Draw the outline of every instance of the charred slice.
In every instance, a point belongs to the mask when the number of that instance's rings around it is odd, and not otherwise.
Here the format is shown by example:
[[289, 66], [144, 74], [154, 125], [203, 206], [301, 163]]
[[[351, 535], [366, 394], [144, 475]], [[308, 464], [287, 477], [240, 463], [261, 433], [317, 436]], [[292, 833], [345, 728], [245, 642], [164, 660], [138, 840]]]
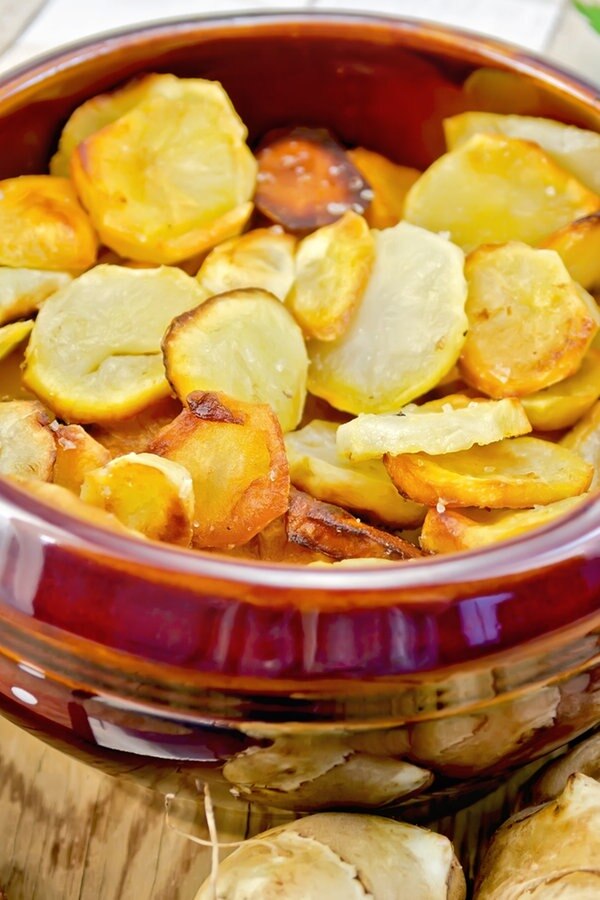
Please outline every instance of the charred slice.
[[268, 132], [258, 150], [257, 157], [259, 165], [255, 205], [265, 216], [292, 232], [305, 232], [333, 222], [349, 210], [362, 214], [366, 212], [373, 195], [370, 186], [341, 146], [327, 129], [296, 128]]
[[290, 504], [287, 516], [287, 531], [290, 541], [323, 553], [337, 560], [352, 558], [375, 558], [405, 560], [424, 556], [415, 546], [396, 536], [362, 522], [341, 508], [315, 499], [304, 493], [292, 488], [290, 494]]

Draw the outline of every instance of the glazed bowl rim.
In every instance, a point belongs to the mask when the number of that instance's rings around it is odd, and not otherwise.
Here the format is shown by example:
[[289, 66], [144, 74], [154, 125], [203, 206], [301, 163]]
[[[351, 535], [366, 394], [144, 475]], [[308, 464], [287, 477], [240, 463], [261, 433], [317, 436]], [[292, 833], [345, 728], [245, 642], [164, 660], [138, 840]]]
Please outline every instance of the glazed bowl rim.
[[[586, 499], [576, 510], [543, 527], [489, 547], [384, 566], [318, 568], [231, 559], [216, 554], [148, 541], [104, 528], [52, 507], [13, 483], [0, 479], [0, 514], [5, 510], [32, 518], [62, 543], [84, 543], [105, 555], [181, 575], [211, 577], [228, 582], [295, 590], [398, 590], [482, 580], [544, 567], [568, 556], [587, 552], [590, 540], [597, 540], [600, 550], [600, 493]], [[292, 11], [275, 9], [240, 13], [236, 12], [169, 18], [90, 35], [30, 59], [0, 75], [0, 100], [50, 80], [53, 74], [83, 65], [96, 53], [109, 53], [113, 44], [120, 46], [187, 32], [193, 33], [235, 27], [239, 34], [227, 36], [234, 40], [244, 29], [285, 24], [308, 28], [319, 25], [348, 26], [348, 37], [360, 37], [359, 26], [383, 27], [403, 36], [409, 50], [442, 51], [453, 47], [456, 58], [471, 61], [470, 56], [477, 56], [480, 65], [496, 63], [507, 70], [523, 74], [600, 113], [600, 93], [583, 79], [511, 44], [476, 33], [423, 20], [379, 14], [325, 10]]]

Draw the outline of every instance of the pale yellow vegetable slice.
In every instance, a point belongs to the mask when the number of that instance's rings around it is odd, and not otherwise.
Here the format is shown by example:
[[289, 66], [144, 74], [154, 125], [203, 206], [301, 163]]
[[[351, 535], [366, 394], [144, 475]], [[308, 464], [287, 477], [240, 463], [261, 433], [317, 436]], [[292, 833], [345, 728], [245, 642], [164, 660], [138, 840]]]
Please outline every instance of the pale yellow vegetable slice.
[[514, 538], [525, 532], [541, 527], [574, 510], [587, 495], [584, 494], [530, 509], [511, 510], [467, 509], [463, 510], [445, 509], [442, 513], [435, 508], [430, 508], [423, 524], [420, 542], [423, 549], [431, 553], [446, 553], [474, 549]]
[[477, 134], [433, 163], [409, 191], [405, 204], [405, 220], [434, 231], [447, 231], [454, 242], [468, 251], [484, 243], [494, 243], [518, 240], [531, 244], [536, 244], [574, 219], [600, 210], [600, 198], [561, 168], [538, 145], [499, 135]]
[[72, 184], [67, 179], [44, 175], [25, 175], [0, 181], [0, 266], [59, 271], [81, 272], [94, 264], [97, 252], [97, 239], [89, 218], [81, 206]]
[[246, 288], [259, 288], [267, 291], [283, 302], [293, 283], [295, 275], [295, 238], [275, 227], [257, 229], [224, 242], [212, 250], [201, 265], [196, 277], [201, 288], [207, 297], [234, 290]]
[[140, 532], [151, 539], [187, 546], [191, 544], [195, 500], [191, 474], [183, 466], [175, 462], [150, 453], [131, 453], [112, 460], [101, 468], [88, 472], [85, 476], [81, 490], [81, 499], [112, 514], [125, 526]]
[[373, 267], [375, 256], [375, 241], [364, 218], [350, 210], [334, 223], [319, 228], [300, 242], [296, 256], [296, 278], [286, 303], [306, 335], [325, 341], [333, 340], [345, 332], [352, 315], [363, 295]]
[[0, 474], [28, 478], [33, 478], [45, 481], [51, 480], [56, 454], [54, 438], [47, 426], [48, 418], [45, 410], [37, 401], [15, 400], [0, 403]]
[[385, 457], [385, 463], [392, 480], [404, 495], [418, 502], [437, 507], [440, 511], [445, 507], [479, 507], [521, 509], [565, 499], [585, 492], [589, 488], [593, 475], [593, 468], [574, 452], [545, 440], [529, 437], [519, 437], [456, 453], [433, 456], [421, 453]]
[[278, 417], [284, 431], [294, 430], [301, 418], [306, 392], [307, 354], [301, 331], [291, 315], [273, 295], [259, 289], [236, 290], [211, 298], [196, 309], [175, 319], [168, 329], [163, 342], [165, 366], [170, 383], [183, 402], [192, 391], [217, 391], [239, 400], [270, 405]]
[[219, 83], [195, 79], [178, 79], [169, 96], [154, 95], [140, 102], [130, 111], [80, 143], [72, 156], [72, 178], [103, 242], [121, 255], [146, 262], [173, 263], [197, 254], [240, 232], [252, 210], [257, 164], [245, 142], [247, 131]]
[[404, 203], [407, 192], [421, 174], [420, 170], [397, 164], [379, 154], [361, 147], [346, 152], [361, 174], [365, 177], [373, 192], [374, 196], [364, 215], [367, 222], [372, 228], [382, 229], [395, 226], [403, 217]]
[[600, 347], [591, 346], [584, 358], [580, 367], [576, 373], [568, 378], [540, 391], [521, 398], [522, 404], [533, 427], [538, 430], [558, 430], [572, 426], [590, 409], [600, 396]]
[[0, 325], [25, 317], [35, 312], [47, 298], [61, 288], [69, 284], [72, 278], [69, 274], [65, 273], [23, 268], [0, 267]]
[[419, 524], [423, 518], [425, 510], [420, 506], [401, 497], [380, 460], [369, 460], [365, 462], [350, 462], [339, 455], [336, 446], [336, 434], [337, 424], [321, 420], [313, 420], [309, 425], [286, 436], [286, 447], [292, 484], [316, 498], [358, 512], [368, 514], [393, 527], [404, 528]]
[[465, 314], [466, 284], [463, 271], [463, 255], [460, 249], [446, 240], [423, 229], [402, 222], [393, 228], [375, 233], [376, 257], [372, 274], [359, 306], [345, 334], [333, 342], [309, 342], [309, 391], [325, 399], [334, 407], [357, 414], [361, 412], [385, 413], [399, 411], [405, 404], [433, 387], [454, 365], [462, 348], [467, 328], [467, 319]]
[[27, 321], [16, 322], [6, 325], [0, 327], [0, 360], [7, 356], [31, 333], [33, 326], [33, 320], [25, 320]]
[[56, 440], [56, 458], [53, 474], [53, 482], [71, 491], [79, 497], [82, 485], [88, 472], [100, 468], [108, 463], [111, 458], [110, 451], [93, 438], [79, 425], [62, 425], [55, 421], [49, 425]]
[[481, 247], [468, 257], [465, 269], [469, 290], [466, 307], [469, 320], [469, 329], [460, 360], [461, 373], [468, 383], [493, 397], [522, 396], [556, 383], [576, 373], [600, 324], [600, 313], [592, 297], [571, 279], [560, 257], [553, 251], [534, 249], [517, 241], [505, 245]]
[[452, 150], [469, 140], [472, 136], [480, 134], [498, 134], [513, 138], [534, 142], [546, 151], [562, 168], [571, 173], [584, 185], [596, 193], [600, 193], [600, 134], [546, 118], [534, 116], [504, 115], [487, 112], [467, 112], [444, 120], [444, 130], [448, 148]]
[[169, 395], [170, 389], [165, 376], [160, 346], [164, 332], [174, 317], [197, 305], [200, 295], [197, 282], [178, 269], [168, 268], [138, 270], [106, 265], [97, 267], [48, 299], [39, 313], [28, 345], [24, 375], [25, 384], [61, 418], [76, 422], [105, 422], [133, 415], [154, 401]]
[[598, 401], [568, 433], [564, 435], [560, 442], [562, 446], [577, 453], [594, 468], [594, 476], [590, 487], [593, 491], [600, 489], [600, 401]]
[[572, 278], [587, 290], [593, 290], [600, 287], [600, 214], [594, 214], [573, 221], [548, 237], [542, 244], [543, 248], [555, 250], [561, 257]]
[[402, 415], [363, 415], [345, 424], [340, 425], [337, 431], [337, 447], [340, 454], [355, 462], [373, 459], [380, 459], [386, 454], [396, 454], [423, 452], [430, 454], [445, 454], [468, 449], [474, 445], [486, 445], [511, 437], [525, 434], [531, 431], [531, 425], [520, 402], [515, 398], [496, 401], [492, 400], [470, 401], [462, 408], [452, 408], [451, 403], [443, 404], [440, 411], [422, 412], [406, 409]]
[[147, 98], [154, 95], [170, 97], [177, 89], [178, 78], [170, 74], [150, 74], [127, 84], [122, 88], [109, 93], [95, 95], [75, 109], [65, 125], [60, 137], [57, 151], [49, 162], [51, 175], [69, 177], [71, 154], [83, 140], [116, 120]]

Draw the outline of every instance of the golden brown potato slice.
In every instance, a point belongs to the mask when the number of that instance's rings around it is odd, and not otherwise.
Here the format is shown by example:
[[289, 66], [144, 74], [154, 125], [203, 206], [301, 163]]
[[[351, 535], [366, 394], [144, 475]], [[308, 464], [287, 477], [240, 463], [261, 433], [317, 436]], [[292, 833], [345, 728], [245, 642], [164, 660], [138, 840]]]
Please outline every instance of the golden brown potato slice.
[[298, 246], [296, 257], [296, 278], [287, 300], [287, 305], [302, 328], [306, 336], [325, 341], [334, 340], [345, 332], [353, 312], [361, 300], [367, 285], [375, 259], [375, 241], [364, 218], [350, 210], [335, 222], [319, 229], [303, 239]]
[[0, 265], [17, 268], [81, 272], [94, 264], [97, 252], [97, 239], [90, 220], [80, 205], [72, 184], [66, 179], [43, 175], [26, 175], [0, 181]]
[[76, 147], [86, 138], [113, 122], [150, 96], [156, 95], [169, 97], [176, 89], [177, 78], [170, 74], [151, 74], [130, 82], [120, 89], [104, 94], [97, 95], [86, 101], [74, 110], [64, 127], [59, 140], [58, 149], [50, 161], [51, 175], [69, 177], [71, 156]]
[[436, 508], [430, 508], [424, 521], [421, 536], [421, 545], [424, 550], [431, 553], [447, 553], [474, 549], [514, 538], [528, 531], [541, 527], [574, 510], [587, 495], [580, 495], [531, 509], [508, 510], [470, 509], [463, 510], [447, 509], [440, 513]]
[[578, 371], [568, 378], [540, 391], [520, 398], [528, 418], [534, 428], [543, 431], [560, 430], [571, 426], [593, 406], [600, 396], [600, 345], [597, 338], [586, 354]]
[[273, 295], [257, 288], [234, 291], [211, 298], [197, 308], [174, 319], [166, 333], [163, 343], [164, 362], [168, 378], [175, 392], [183, 401], [192, 390], [221, 391], [232, 397], [251, 403], [269, 403], [276, 413], [284, 431], [295, 429], [301, 417], [306, 393], [307, 354], [301, 331], [291, 315]]
[[463, 344], [467, 327], [465, 310], [466, 284], [463, 272], [463, 255], [460, 249], [446, 240], [423, 229], [402, 222], [393, 228], [375, 233], [376, 256], [373, 271], [365, 292], [347, 331], [335, 341], [309, 343], [309, 390], [338, 408], [357, 414], [363, 412], [383, 413], [399, 411], [405, 404], [433, 387], [455, 364]]
[[31, 333], [33, 326], [33, 320], [27, 320], [0, 326], [0, 361], [9, 355]]
[[89, 426], [88, 430], [92, 437], [109, 451], [112, 458], [133, 452], [138, 453], [144, 452], [159, 431], [175, 419], [182, 409], [182, 404], [178, 399], [168, 396], [146, 407], [139, 413], [133, 416], [113, 422], [108, 422], [101, 426], [97, 425]]
[[265, 216], [292, 232], [305, 232], [333, 222], [347, 211], [352, 210], [360, 214], [365, 213], [374, 193], [346, 152], [326, 129], [297, 128], [277, 130], [266, 135], [257, 153], [259, 167], [255, 200], [256, 206]]
[[193, 525], [195, 546], [217, 548], [245, 544], [264, 527], [286, 511], [288, 503], [289, 473], [282, 433], [276, 417], [267, 405], [247, 403], [216, 393], [196, 392], [187, 397], [188, 407], [150, 443], [149, 451], [179, 463], [189, 471], [193, 481], [196, 499]]
[[412, 544], [396, 536], [363, 523], [342, 508], [318, 500], [292, 487], [290, 494], [290, 504], [287, 517], [287, 532], [290, 540], [307, 548], [321, 552], [335, 559], [362, 558], [376, 558], [402, 560], [417, 558], [422, 556], [421, 552]]
[[594, 192], [600, 194], [600, 134], [553, 120], [535, 116], [503, 115], [487, 112], [466, 112], [444, 120], [444, 130], [448, 147], [450, 151], [462, 145], [474, 135], [487, 134], [494, 134], [536, 143], [561, 167], [572, 174], [584, 185]]
[[292, 565], [296, 564], [307, 565], [323, 562], [332, 563], [332, 558], [323, 553], [304, 547], [289, 540], [286, 525], [286, 516], [282, 515], [263, 528], [253, 540], [255, 558], [263, 561], [281, 563], [287, 565]]
[[474, 447], [469, 450], [435, 456], [420, 453], [386, 457], [384, 461], [389, 474], [401, 493], [417, 502], [437, 507], [440, 512], [446, 507], [479, 507], [521, 509], [549, 503], [584, 493], [589, 488], [593, 475], [593, 468], [572, 451], [545, 440], [529, 437], [518, 437], [482, 447]]
[[458, 408], [447, 402], [442, 402], [439, 411], [427, 411], [425, 407], [405, 408], [403, 415], [363, 415], [345, 424], [340, 425], [337, 431], [337, 447], [340, 455], [355, 462], [381, 459], [385, 454], [396, 455], [404, 453], [424, 452], [430, 454], [443, 454], [468, 449], [473, 446], [490, 444], [505, 438], [526, 434], [531, 431], [531, 425], [519, 400], [513, 398], [498, 401], [464, 398], [465, 404]]
[[68, 284], [72, 279], [70, 275], [65, 273], [22, 268], [1, 267], [0, 272], [0, 325], [25, 317], [35, 312], [49, 296]]
[[372, 228], [381, 229], [395, 226], [403, 217], [404, 203], [407, 192], [421, 174], [419, 170], [394, 163], [382, 155], [361, 147], [346, 152], [348, 156], [369, 184], [374, 195], [370, 205], [364, 214], [367, 222]]
[[133, 415], [154, 401], [169, 395], [170, 389], [165, 375], [160, 346], [166, 328], [173, 318], [197, 305], [200, 294], [196, 281], [176, 268], [135, 270], [117, 266], [104, 265], [93, 269], [47, 300], [37, 318], [27, 350], [24, 377], [25, 385], [47, 403], [60, 418], [73, 422], [105, 422]]
[[293, 283], [295, 275], [295, 238], [275, 228], [256, 229], [238, 237], [226, 241], [211, 251], [202, 264], [197, 274], [197, 280], [206, 297], [212, 296], [233, 290], [248, 288], [259, 288], [272, 294], [282, 301], [285, 299]]
[[71, 158], [72, 175], [79, 194], [104, 244], [123, 256], [147, 262], [172, 263], [188, 258], [240, 232], [252, 211], [251, 198], [255, 188], [256, 162], [245, 142], [247, 131], [219, 83], [195, 79], [174, 79], [168, 96], [161, 92], [143, 100], [127, 113], [80, 143]]
[[543, 248], [555, 250], [559, 254], [572, 278], [586, 290], [592, 290], [600, 288], [600, 214], [594, 214], [573, 221], [548, 237], [542, 244]]
[[42, 481], [51, 481], [56, 454], [54, 438], [47, 425], [49, 420], [46, 411], [37, 401], [15, 400], [0, 402], [0, 474], [38, 479]]
[[516, 241], [505, 245], [481, 247], [468, 257], [465, 270], [469, 287], [466, 309], [469, 320], [469, 332], [462, 351], [460, 369], [467, 382], [492, 397], [522, 396], [542, 389], [572, 375], [577, 371], [600, 324], [600, 313], [592, 297], [571, 279], [560, 257], [554, 252], [534, 249]]
[[452, 240], [467, 252], [484, 243], [500, 243], [517, 240], [536, 245], [553, 232], [575, 219], [600, 210], [600, 198], [561, 168], [538, 145], [499, 135], [478, 134], [434, 162], [409, 191], [405, 204], [405, 217], [407, 221], [431, 230], [448, 232]]
[[337, 424], [320, 420], [313, 420], [309, 425], [286, 436], [286, 446], [292, 484], [316, 498], [331, 503], [371, 516], [387, 525], [397, 528], [404, 528], [420, 524], [425, 512], [424, 508], [401, 497], [392, 482], [381, 460], [369, 460], [365, 462], [350, 462], [338, 454], [336, 446]]
[[150, 453], [131, 453], [110, 461], [100, 468], [86, 473], [81, 490], [81, 499], [112, 514], [127, 527], [140, 532], [148, 538], [184, 546], [190, 546], [195, 502], [192, 477], [185, 467], [175, 462]]
[[53, 482], [65, 488], [79, 496], [81, 488], [87, 473], [106, 465], [111, 459], [111, 453], [93, 438], [79, 425], [63, 425], [56, 422], [49, 425], [54, 434], [56, 443], [56, 459], [54, 467]]
[[560, 442], [562, 446], [577, 453], [594, 468], [594, 476], [590, 487], [593, 491], [600, 489], [600, 401], [598, 401], [568, 433], [564, 435]]

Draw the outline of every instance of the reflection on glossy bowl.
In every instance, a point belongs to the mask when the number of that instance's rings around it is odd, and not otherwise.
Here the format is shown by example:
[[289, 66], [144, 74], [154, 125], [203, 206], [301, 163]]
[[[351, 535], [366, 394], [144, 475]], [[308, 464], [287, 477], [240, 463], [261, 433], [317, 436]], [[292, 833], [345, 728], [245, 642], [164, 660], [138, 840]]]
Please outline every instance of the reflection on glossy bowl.
[[[511, 767], [544, 754], [598, 723], [600, 716], [600, 505], [591, 500], [569, 518], [514, 542], [456, 557], [364, 570], [297, 569], [240, 562], [139, 542], [74, 521], [5, 483], [0, 489], [0, 696], [3, 711], [52, 741], [122, 772], [135, 770], [166, 789], [174, 772], [216, 779], [242, 797], [286, 808], [422, 804], [432, 797], [451, 800], [496, 778]], [[221, 79], [255, 141], [268, 129], [288, 124], [327, 125], [347, 144], [363, 144], [409, 166], [424, 167], [443, 150], [441, 118], [469, 108], [544, 114], [600, 131], [600, 105], [593, 89], [499, 44], [436, 28], [366, 16], [275, 14], [161, 24], [79, 45], [5, 77], [0, 86], [0, 177], [44, 170], [67, 114], [84, 99], [145, 70]], [[146, 770], [134, 754], [161, 761]]]

